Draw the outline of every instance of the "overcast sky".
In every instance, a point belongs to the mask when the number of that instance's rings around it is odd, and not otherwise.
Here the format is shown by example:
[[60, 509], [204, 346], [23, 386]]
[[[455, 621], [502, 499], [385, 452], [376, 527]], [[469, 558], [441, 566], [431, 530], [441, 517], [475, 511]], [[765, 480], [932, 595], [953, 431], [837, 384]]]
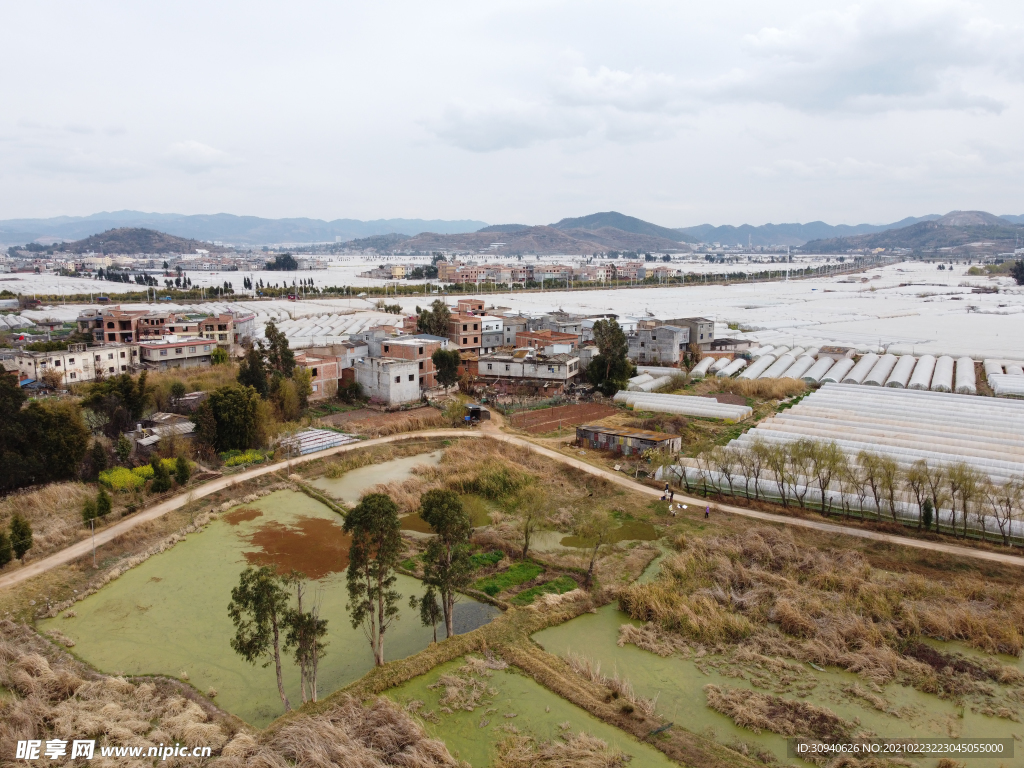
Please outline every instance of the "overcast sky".
[[830, 223], [884, 222], [959, 208], [1024, 215], [1024, 2], [885, 1], [860, 3], [784, 0], [745, 2], [534, 2], [530, 0], [471, 2], [103, 2], [2, 2], [0, 12], [0, 219], [122, 210], [339, 218], [476, 218], [492, 223], [544, 223], [612, 208], [668, 226], [824, 220]]

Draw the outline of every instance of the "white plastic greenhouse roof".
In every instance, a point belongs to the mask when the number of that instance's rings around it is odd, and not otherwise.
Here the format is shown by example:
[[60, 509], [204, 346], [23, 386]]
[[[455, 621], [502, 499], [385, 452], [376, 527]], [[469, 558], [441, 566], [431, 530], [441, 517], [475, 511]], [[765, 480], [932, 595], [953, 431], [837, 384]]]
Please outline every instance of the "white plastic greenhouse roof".
[[1024, 473], [1024, 401], [986, 397], [965, 397], [957, 394], [905, 389], [837, 384], [827, 384], [790, 409], [762, 423], [733, 442], [747, 445], [756, 438], [770, 442], [789, 442], [804, 438], [834, 441], [851, 457], [864, 450], [890, 456], [905, 468], [922, 457], [932, 464], [950, 464], [962, 460], [999, 482]]
[[622, 402], [635, 410], [641, 410], [722, 419], [729, 421], [737, 421], [747, 418], [752, 412], [751, 407], [719, 403], [715, 399], [706, 397], [676, 395], [639, 392], [620, 391], [612, 398], [617, 402]]

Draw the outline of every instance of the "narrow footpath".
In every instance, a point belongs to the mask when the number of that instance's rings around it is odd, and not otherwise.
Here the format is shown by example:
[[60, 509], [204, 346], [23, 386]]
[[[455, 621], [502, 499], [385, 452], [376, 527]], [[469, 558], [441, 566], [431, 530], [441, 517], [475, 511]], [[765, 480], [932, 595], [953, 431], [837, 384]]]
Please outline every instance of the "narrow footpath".
[[[534, 452], [594, 476], [602, 478], [635, 492], [658, 498], [662, 495], [661, 491], [614, 472], [565, 455], [525, 439], [502, 432], [497, 421], [475, 429], [430, 430], [398, 434], [353, 443], [298, 457], [284, 462], [256, 467], [241, 473], [214, 480], [144, 510], [96, 533], [95, 544], [97, 548], [139, 525], [183, 506], [190, 501], [201, 498], [268, 473], [289, 471], [292, 467], [311, 461], [369, 447], [419, 438], [451, 438], [490, 439], [530, 449]], [[796, 518], [723, 504], [715, 502], [716, 510], [758, 520], [820, 531], [833, 534], [853, 536], [891, 544], [1016, 566], [1024, 566], [1024, 558], [951, 544], [927, 541], [824, 522]], [[90, 554], [93, 546], [92, 538], [88, 538], [0, 577], [0, 590], [9, 587]], [[675, 493], [675, 500], [700, 509], [707, 504], [706, 500]]]

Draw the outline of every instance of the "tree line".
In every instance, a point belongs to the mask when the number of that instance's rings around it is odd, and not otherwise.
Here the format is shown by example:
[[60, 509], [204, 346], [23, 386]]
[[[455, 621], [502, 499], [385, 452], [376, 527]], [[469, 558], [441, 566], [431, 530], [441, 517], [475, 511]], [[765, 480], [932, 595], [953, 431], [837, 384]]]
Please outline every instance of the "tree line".
[[[692, 468], [678, 458], [676, 471], [687, 491], [778, 501], [785, 507], [817, 506], [825, 515], [840, 514], [849, 518], [855, 505], [859, 518], [889, 516], [893, 522], [900, 523], [900, 510], [917, 511], [917, 529], [934, 530], [966, 538], [970, 528], [977, 528], [983, 537], [996, 533], [1005, 545], [1010, 546], [1014, 522], [1024, 517], [1024, 477], [1018, 475], [999, 483], [965, 461], [931, 463], [922, 458], [905, 467], [888, 455], [863, 450], [854, 455], [846, 454], [835, 442], [809, 439], [775, 443], [756, 438], [749, 443], [715, 447], [698, 455]], [[667, 467], [671, 462], [664, 458], [659, 462]], [[775, 492], [764, 494], [764, 485]], [[941, 520], [939, 510], [949, 513]]]

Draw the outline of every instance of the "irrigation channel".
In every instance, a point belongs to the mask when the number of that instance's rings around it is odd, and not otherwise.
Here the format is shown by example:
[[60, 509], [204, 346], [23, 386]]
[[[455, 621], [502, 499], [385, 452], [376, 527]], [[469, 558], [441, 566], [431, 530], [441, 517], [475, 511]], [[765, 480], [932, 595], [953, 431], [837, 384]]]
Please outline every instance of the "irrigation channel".
[[[300, 492], [282, 490], [230, 511], [173, 547], [150, 558], [74, 606], [75, 618], [41, 620], [40, 631], [58, 630], [75, 641], [74, 652], [98, 669], [111, 674], [159, 674], [186, 679], [203, 692], [215, 689], [218, 706], [261, 728], [282, 713], [273, 664], [266, 668], [247, 664], [228, 644], [234, 629], [226, 609], [239, 574], [248, 564], [273, 565], [283, 572], [296, 568], [313, 581], [307, 593], [323, 590], [322, 617], [328, 620], [328, 646], [319, 670], [321, 697], [360, 678], [373, 667], [372, 655], [361, 629], [353, 629], [349, 620], [344, 574], [349, 541], [337, 513]], [[419, 581], [399, 574], [396, 588], [404, 597], [400, 618], [386, 634], [385, 647], [388, 659], [404, 658], [425, 649], [433, 634], [405, 604], [409, 596], [423, 593]], [[379, 482], [406, 479], [415, 465], [439, 460], [436, 453], [395, 460], [353, 471], [339, 478], [348, 499], [358, 500], [360, 493]], [[464, 597], [456, 606], [456, 632], [463, 633], [489, 622], [500, 609]], [[285, 688], [293, 704], [301, 702], [298, 669], [290, 659], [284, 665]]]

